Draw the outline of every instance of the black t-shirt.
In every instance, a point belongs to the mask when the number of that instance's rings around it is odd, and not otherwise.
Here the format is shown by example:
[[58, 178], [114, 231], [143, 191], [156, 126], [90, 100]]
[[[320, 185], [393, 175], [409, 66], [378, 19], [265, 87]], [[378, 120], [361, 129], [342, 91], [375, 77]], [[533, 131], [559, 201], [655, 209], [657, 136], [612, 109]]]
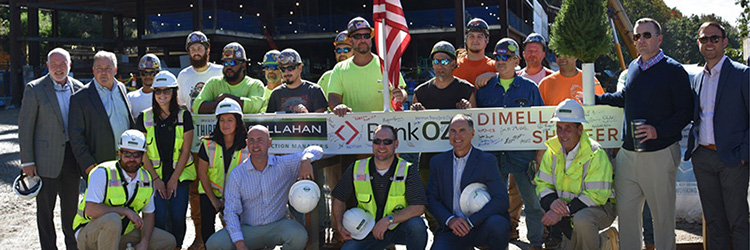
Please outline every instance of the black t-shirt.
[[[160, 159], [162, 163], [162, 179], [166, 182], [170, 179], [173, 172], [174, 172], [173, 159], [173, 154], [175, 139], [175, 128], [177, 125], [177, 114], [180, 112], [172, 112], [166, 119], [162, 120], [158, 115], [154, 114], [154, 128], [156, 144], [159, 152]], [[193, 122], [190, 112], [185, 111], [183, 114], [183, 133], [193, 130]], [[144, 124], [144, 116], [142, 112], [137, 118], [136, 127], [140, 132], [147, 133]], [[147, 142], [147, 145], [152, 143], [154, 142]]]
[[328, 104], [324, 94], [320, 86], [306, 80], [302, 80], [302, 84], [298, 87], [294, 89], [289, 89], [286, 83], [274, 89], [268, 100], [267, 113], [273, 113], [279, 111], [284, 111], [288, 113], [292, 113], [292, 107], [302, 104], [307, 108], [308, 112], [314, 112], [319, 109], [326, 108]]
[[475, 90], [474, 86], [470, 83], [462, 79], [454, 77], [454, 79], [446, 88], [442, 89], [438, 88], [434, 83], [435, 78], [429, 80], [419, 85], [414, 92], [417, 98], [417, 101], [423, 105], [427, 109], [456, 109], [456, 103], [463, 99], [470, 100], [471, 95]]
[[[222, 144], [224, 143], [220, 143], [216, 142], [222, 147], [223, 155], [222, 153], [224, 168], [224, 173], [227, 173], [234, 153], [236, 151], [234, 146], [227, 148], [223, 145]], [[201, 146], [198, 153], [198, 157], [203, 160], [209, 163], [210, 165], [210, 162], [207, 150], [205, 147], [205, 144], [201, 144]]]

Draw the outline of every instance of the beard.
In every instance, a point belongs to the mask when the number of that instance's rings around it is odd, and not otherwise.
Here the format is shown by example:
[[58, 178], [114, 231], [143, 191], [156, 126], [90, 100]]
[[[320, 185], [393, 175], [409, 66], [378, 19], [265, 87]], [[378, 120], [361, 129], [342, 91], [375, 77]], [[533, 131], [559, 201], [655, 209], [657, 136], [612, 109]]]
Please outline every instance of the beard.
[[[224, 73], [224, 77], [227, 82], [234, 82], [244, 76], [244, 69], [241, 68], [239, 71], [235, 72], [234, 71], [229, 69], [225, 69]], [[231, 71], [234, 73], [230, 75], [229, 76], [227, 71]]]
[[130, 160], [120, 159], [120, 166], [128, 173], [132, 173], [130, 174], [136, 173], [141, 166], [141, 163], [137, 160]]
[[190, 56], [190, 64], [195, 68], [201, 68], [207, 65], [208, 59], [207, 52], [203, 54], [200, 59], [196, 59], [192, 56]]
[[272, 73], [267, 73], [266, 75], [266, 79], [268, 83], [276, 83], [280, 81], [281, 79], [281, 78], [278, 74]]

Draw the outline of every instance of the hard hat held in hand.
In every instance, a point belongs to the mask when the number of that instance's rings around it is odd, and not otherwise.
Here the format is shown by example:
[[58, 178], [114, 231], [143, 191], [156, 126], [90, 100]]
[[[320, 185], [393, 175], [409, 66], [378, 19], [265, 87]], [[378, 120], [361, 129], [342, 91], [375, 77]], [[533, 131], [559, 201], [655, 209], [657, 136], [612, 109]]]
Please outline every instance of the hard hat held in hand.
[[361, 208], [356, 207], [350, 209], [346, 211], [343, 217], [343, 225], [346, 230], [349, 231], [350, 235], [353, 239], [360, 240], [364, 239], [371, 231], [375, 224], [374, 216], [370, 214]]
[[146, 138], [144, 134], [140, 131], [133, 129], [129, 129], [124, 132], [121, 136], [119, 144], [119, 149], [127, 149], [139, 151], [144, 152], [146, 151]]
[[474, 213], [482, 209], [491, 199], [490, 195], [487, 191], [486, 185], [481, 183], [472, 183], [465, 187], [461, 194], [459, 202], [460, 202], [460, 207], [465, 216], [468, 217]]
[[310, 180], [300, 180], [293, 184], [290, 189], [288, 197], [290, 205], [296, 210], [301, 213], [308, 213], [315, 209], [319, 201], [321, 191], [316, 183]]
[[553, 118], [550, 119], [550, 122], [560, 122], [583, 123], [587, 123], [584, 110], [580, 103], [572, 99], [567, 99], [557, 105]]
[[152, 88], [160, 88], [158, 87], [167, 88], [177, 88], [178, 86], [177, 80], [176, 78], [171, 72], [167, 71], [159, 71], [154, 77]]
[[30, 177], [22, 172], [18, 177], [14, 180], [13, 187], [15, 193], [24, 199], [31, 199], [37, 196], [42, 187], [42, 179], [38, 176]]
[[218, 116], [222, 114], [232, 113], [242, 115], [242, 109], [239, 104], [239, 103], [234, 100], [230, 98], [224, 98], [222, 101], [217, 104], [215, 112], [215, 116]]

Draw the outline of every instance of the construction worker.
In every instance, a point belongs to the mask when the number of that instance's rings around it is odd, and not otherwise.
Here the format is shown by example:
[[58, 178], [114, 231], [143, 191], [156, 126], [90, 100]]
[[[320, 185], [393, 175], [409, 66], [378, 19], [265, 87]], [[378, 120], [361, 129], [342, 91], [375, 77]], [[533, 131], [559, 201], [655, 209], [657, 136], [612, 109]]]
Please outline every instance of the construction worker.
[[268, 99], [268, 103], [267, 112], [272, 113], [281, 111], [288, 113], [303, 113], [314, 112], [321, 113], [326, 111], [327, 107], [327, 101], [320, 86], [301, 78], [304, 65], [298, 52], [293, 49], [284, 49], [279, 56], [279, 62], [278, 66], [283, 75], [283, 85], [279, 86], [273, 91]]
[[[181, 70], [177, 77], [178, 87], [178, 103], [182, 106], [186, 106], [192, 115], [198, 111], [192, 109], [193, 102], [207, 82], [212, 77], [222, 75], [222, 66], [209, 62], [210, 48], [210, 43], [208, 37], [200, 31], [194, 31], [187, 36], [185, 46], [187, 52], [190, 58], [190, 66]], [[200, 202], [198, 190], [198, 182], [194, 181], [190, 186], [189, 202], [191, 210], [191, 218], [193, 222], [196, 236], [194, 242], [190, 245], [189, 249], [199, 249], [203, 247], [202, 237], [200, 236], [201, 228], [201, 223]], [[193, 159], [197, 158], [197, 154], [200, 147], [200, 141], [195, 133], [191, 147], [191, 152], [193, 155]]]
[[466, 49], [458, 51], [457, 61], [458, 67], [454, 70], [453, 75], [474, 84], [476, 88], [486, 85], [489, 80], [495, 76], [495, 61], [485, 55], [485, 50], [490, 38], [489, 26], [482, 18], [474, 18], [469, 21], [466, 26], [466, 32], [465, 37]]
[[144, 110], [152, 106], [153, 92], [152, 85], [154, 81], [154, 77], [161, 69], [161, 64], [159, 58], [153, 54], [149, 53], [140, 58], [138, 65], [139, 73], [142, 83], [142, 87], [136, 91], [132, 91], [126, 94], [131, 104], [132, 117], [136, 117]]
[[219, 102], [226, 98], [231, 98], [238, 102], [243, 109], [243, 113], [259, 113], [262, 109], [264, 101], [264, 88], [263, 84], [260, 80], [252, 78], [246, 75], [247, 58], [245, 50], [243, 46], [236, 42], [231, 42], [224, 47], [222, 54], [223, 67], [223, 77], [214, 77], [209, 80], [193, 103], [194, 110], [201, 114], [209, 114], [214, 113], [216, 107]]
[[[538, 172], [535, 178], [537, 184], [536, 191], [541, 205], [546, 212], [541, 221], [547, 226], [553, 226], [559, 229], [565, 236], [562, 243], [562, 249], [579, 249], [583, 250], [614, 249], [618, 246], [617, 231], [614, 227], [610, 227], [600, 238], [599, 231], [609, 227], [616, 217], [616, 210], [614, 206], [613, 181], [613, 168], [608, 156], [599, 143], [589, 137], [583, 130], [583, 123], [587, 122], [583, 108], [576, 100], [566, 99], [557, 106], [553, 117], [549, 122], [556, 122], [556, 136], [545, 142], [547, 149], [544, 155]], [[610, 248], [603, 248], [606, 244]]]
[[[335, 48], [334, 47], [334, 52], [336, 59], [336, 63], [340, 62], [352, 57], [354, 53], [351, 42], [347, 38], [347, 31], [345, 30], [340, 32], [335, 36], [333, 44]], [[330, 76], [333, 70], [328, 70], [321, 76], [317, 83], [323, 90], [327, 99], [328, 97], [328, 88], [329, 84]]]
[[524, 49], [522, 54], [527, 66], [517, 73], [518, 74], [531, 80], [538, 85], [539, 85], [542, 79], [554, 73], [553, 71], [543, 66], [542, 63], [546, 55], [546, 41], [543, 36], [537, 33], [530, 33], [523, 42]]
[[155, 226], [168, 231], [174, 235], [178, 246], [181, 246], [186, 232], [185, 217], [188, 204], [189, 186], [196, 177], [195, 169], [190, 151], [193, 137], [193, 123], [191, 114], [178, 104], [177, 88], [178, 84], [175, 76], [167, 71], [162, 71], [155, 76], [153, 85], [154, 93], [153, 106], [148, 108], [141, 113], [136, 120], [136, 128], [145, 134], [148, 142], [146, 157], [143, 166], [151, 175], [156, 193], [154, 199], [155, 209]]
[[[349, 166], [331, 194], [333, 198], [332, 205], [332, 217], [333, 227], [337, 229], [338, 235], [345, 242], [341, 249], [383, 249], [396, 244], [405, 244], [408, 249], [426, 249], [427, 235], [425, 223], [421, 218], [427, 204], [427, 200], [417, 167], [394, 154], [399, 145], [395, 129], [388, 125], [380, 125], [375, 128], [372, 149], [374, 156], [359, 160]], [[357, 232], [349, 231], [345, 228], [343, 220], [347, 201], [352, 199], [357, 202], [357, 207], [366, 211], [376, 222], [371, 232], [364, 237]]]
[[224, 99], [218, 106], [215, 112], [217, 122], [212, 133], [201, 140], [200, 150], [198, 154], [197, 173], [200, 183], [199, 187], [202, 224], [201, 240], [205, 243], [215, 231], [214, 227], [216, 214], [222, 210], [224, 201], [224, 189], [226, 178], [237, 165], [247, 158], [249, 154], [245, 143], [247, 128], [242, 119], [242, 110], [237, 102], [231, 99]]
[[265, 113], [267, 106], [269, 97], [271, 93], [274, 89], [282, 84], [281, 77], [281, 72], [278, 67], [278, 59], [280, 52], [277, 50], [269, 50], [264, 56], [261, 65], [263, 69], [266, 81], [266, 85], [264, 89], [264, 104], [262, 110]]
[[119, 159], [101, 163], [91, 170], [88, 176], [88, 184], [83, 199], [78, 206], [78, 212], [74, 218], [73, 229], [77, 231], [77, 249], [125, 249], [129, 244], [137, 249], [172, 249], [176, 247], [175, 239], [170, 233], [158, 228], [154, 228], [154, 190], [151, 174], [141, 167], [143, 156], [146, 151], [146, 136], [139, 131], [130, 129], [122, 133], [118, 145]]

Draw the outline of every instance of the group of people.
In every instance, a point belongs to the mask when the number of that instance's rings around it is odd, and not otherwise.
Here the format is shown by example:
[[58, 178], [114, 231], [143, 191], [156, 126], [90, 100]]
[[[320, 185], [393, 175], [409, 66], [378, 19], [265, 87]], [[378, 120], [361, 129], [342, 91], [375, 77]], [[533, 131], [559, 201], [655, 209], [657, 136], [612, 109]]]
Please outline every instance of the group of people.
[[[748, 249], [748, 162], [750, 158], [750, 69], [724, 56], [727, 37], [720, 24], [706, 21], [698, 30], [697, 44], [706, 61], [705, 70], [691, 81], [681, 65], [661, 52], [662, 29], [657, 21], [645, 17], [635, 23], [634, 39], [640, 56], [629, 64], [623, 88], [615, 93], [606, 93], [596, 84], [596, 103], [624, 107], [623, 145], [613, 163], [603, 148], [584, 132], [585, 111], [577, 99], [582, 88], [582, 75], [572, 55], [557, 55], [558, 73], [541, 65], [548, 47], [542, 35], [530, 34], [521, 45], [510, 37], [498, 40], [489, 58], [484, 52], [490, 40], [489, 25], [477, 17], [467, 23], [464, 49], [457, 50], [450, 42], [438, 41], [428, 55], [436, 76], [416, 87], [410, 110], [503, 107], [557, 106], [552, 121], [557, 135], [545, 142], [546, 150], [485, 152], [473, 146], [474, 120], [460, 113], [449, 121], [450, 150], [442, 153], [421, 153], [416, 165], [396, 155], [399, 141], [394, 127], [382, 123], [373, 131], [372, 152], [348, 165], [332, 191], [331, 220], [344, 249], [381, 249], [404, 243], [408, 249], [426, 249], [428, 227], [434, 234], [433, 249], [463, 249], [479, 245], [501, 250], [518, 237], [517, 226], [522, 206], [531, 248], [596, 249], [608, 248], [642, 249], [642, 213], [646, 200], [653, 215], [654, 239], [646, 248], [675, 249], [675, 177], [681, 154], [678, 143], [682, 128], [693, 122], [685, 159], [692, 159], [712, 249]], [[49, 74], [26, 84], [19, 120], [19, 135], [23, 175], [40, 176], [44, 184], [36, 197], [38, 230], [42, 249], [56, 249], [53, 209], [59, 195], [63, 230], [67, 249], [121, 249], [130, 244], [136, 249], [172, 249], [184, 245], [188, 203], [197, 236], [190, 248], [223, 249], [255, 249], [279, 245], [292, 249], [303, 249], [308, 241], [305, 227], [287, 217], [288, 190], [296, 180], [314, 179], [312, 162], [323, 157], [323, 149], [315, 145], [288, 156], [268, 154], [272, 141], [267, 127], [243, 123], [242, 114], [330, 112], [343, 117], [350, 112], [382, 111], [385, 93], [389, 95], [393, 106], [403, 105], [407, 98], [402, 76], [389, 92], [382, 92], [380, 59], [371, 52], [373, 29], [367, 20], [357, 16], [333, 39], [337, 64], [316, 83], [301, 79], [304, 62], [295, 49], [267, 51], [262, 61], [266, 83], [248, 76], [245, 47], [233, 41], [223, 48], [219, 65], [209, 62], [211, 43], [201, 31], [191, 32], [185, 41], [191, 64], [177, 75], [162, 70], [158, 56], [144, 54], [138, 65], [143, 87], [130, 93], [113, 77], [117, 71], [117, 56], [104, 50], [95, 54], [92, 68], [94, 79], [85, 85], [68, 75], [71, 63], [69, 52], [57, 47], [48, 53]], [[217, 121], [212, 133], [193, 141], [193, 114], [214, 114]], [[88, 184], [82, 200], [78, 199], [80, 177]], [[217, 213], [226, 227], [214, 232]], [[527, 66], [516, 73], [522, 54]], [[354, 220], [363, 214], [371, 217], [371, 222]], [[619, 231], [609, 226], [618, 217]]]

